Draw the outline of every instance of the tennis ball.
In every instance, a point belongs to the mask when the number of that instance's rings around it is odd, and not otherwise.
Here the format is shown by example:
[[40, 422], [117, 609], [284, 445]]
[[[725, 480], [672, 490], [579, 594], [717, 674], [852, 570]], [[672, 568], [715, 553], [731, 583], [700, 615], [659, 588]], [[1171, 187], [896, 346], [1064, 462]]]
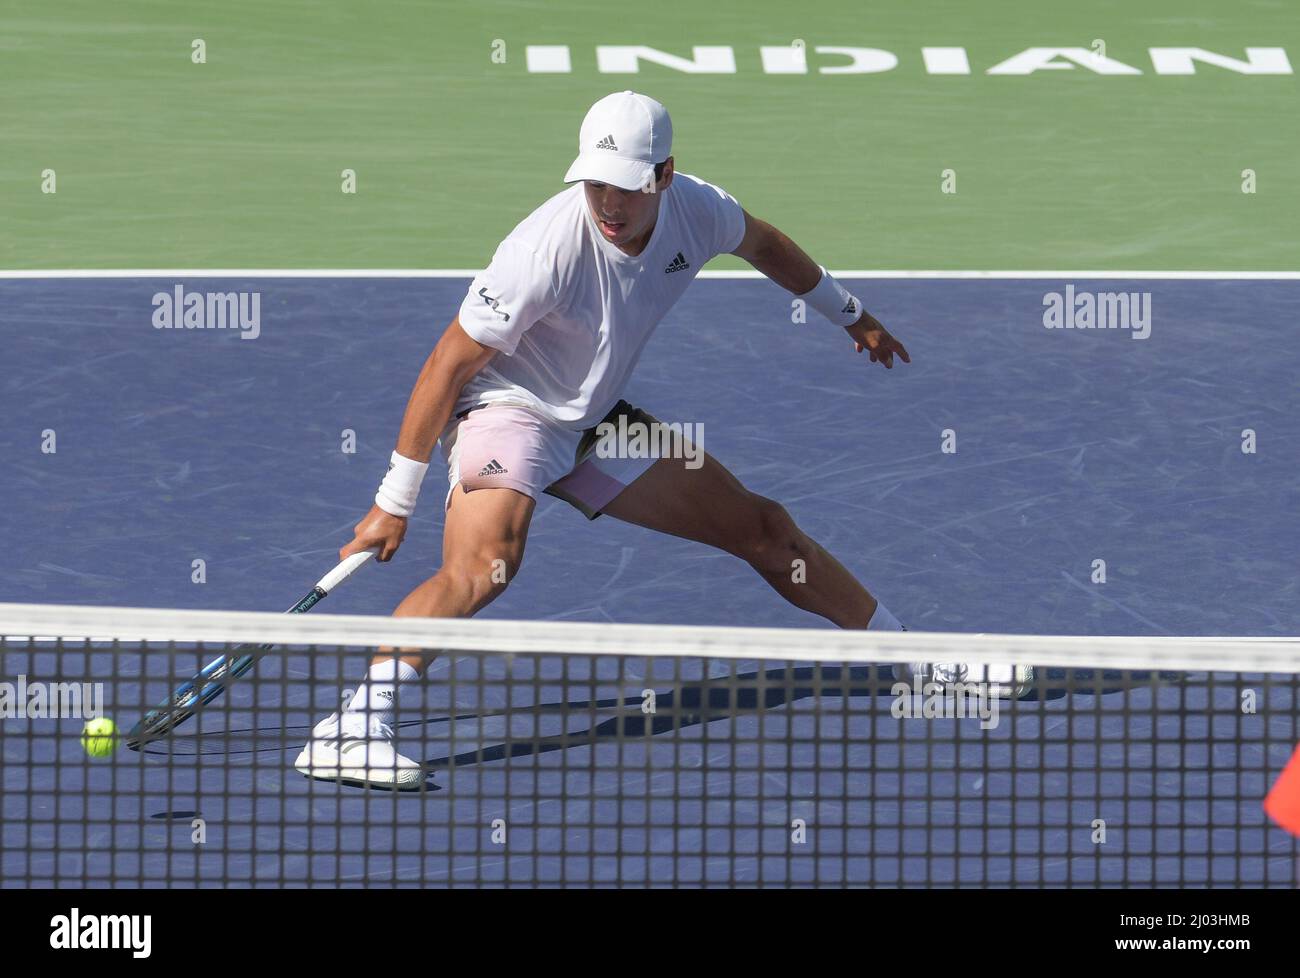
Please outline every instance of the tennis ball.
[[106, 757], [112, 755], [117, 746], [117, 730], [114, 721], [106, 716], [88, 720], [83, 729], [81, 744], [88, 755], [92, 757]]

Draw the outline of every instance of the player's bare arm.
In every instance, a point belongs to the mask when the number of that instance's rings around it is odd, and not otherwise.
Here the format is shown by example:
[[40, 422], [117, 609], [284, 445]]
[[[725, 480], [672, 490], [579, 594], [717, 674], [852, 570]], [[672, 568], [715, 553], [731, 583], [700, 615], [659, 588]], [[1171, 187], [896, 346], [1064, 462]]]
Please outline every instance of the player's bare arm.
[[[745, 233], [739, 246], [732, 253], [748, 262], [772, 281], [798, 296], [803, 296], [814, 291], [822, 280], [822, 269], [790, 238], [774, 226], [753, 216], [745, 211]], [[872, 362], [881, 362], [886, 368], [892, 369], [895, 354], [905, 363], [910, 363], [910, 357], [901, 343], [887, 331], [877, 319], [863, 309], [856, 321], [845, 326], [858, 352], [867, 351]]]
[[[421, 466], [416, 472], [422, 477], [438, 437], [448, 422], [457, 399], [464, 385], [487, 364], [496, 351], [480, 344], [465, 333], [457, 317], [452, 321], [427, 359], [416, 381], [407, 405], [397, 441], [396, 455]], [[354, 539], [340, 550], [340, 558], [373, 547], [379, 548], [378, 560], [389, 561], [399, 548], [407, 528], [407, 517], [387, 511], [376, 503], [354, 529]]]

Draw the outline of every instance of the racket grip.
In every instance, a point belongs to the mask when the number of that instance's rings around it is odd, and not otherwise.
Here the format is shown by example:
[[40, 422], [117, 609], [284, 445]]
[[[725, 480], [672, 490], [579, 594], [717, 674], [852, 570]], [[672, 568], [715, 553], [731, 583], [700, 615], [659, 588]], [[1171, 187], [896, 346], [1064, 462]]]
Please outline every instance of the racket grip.
[[318, 582], [317, 588], [326, 594], [330, 593], [333, 589], [346, 580], [362, 566], [377, 554], [378, 548], [371, 548], [348, 556]]

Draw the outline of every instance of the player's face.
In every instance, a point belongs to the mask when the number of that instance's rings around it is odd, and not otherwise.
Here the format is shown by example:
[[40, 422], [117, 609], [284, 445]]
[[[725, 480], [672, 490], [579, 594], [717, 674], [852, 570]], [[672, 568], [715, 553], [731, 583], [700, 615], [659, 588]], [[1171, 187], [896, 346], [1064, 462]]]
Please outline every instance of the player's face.
[[667, 171], [651, 193], [635, 190], [629, 191], [607, 184], [591, 181], [584, 181], [585, 195], [593, 217], [605, 238], [618, 248], [637, 255], [647, 242], [657, 218], [660, 198], [658, 193], [666, 188], [671, 176]]

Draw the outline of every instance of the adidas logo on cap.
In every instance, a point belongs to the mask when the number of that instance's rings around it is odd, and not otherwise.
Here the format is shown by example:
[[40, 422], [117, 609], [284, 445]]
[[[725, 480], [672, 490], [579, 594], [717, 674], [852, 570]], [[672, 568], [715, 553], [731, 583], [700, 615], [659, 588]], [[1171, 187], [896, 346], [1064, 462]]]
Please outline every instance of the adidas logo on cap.
[[607, 135], [596, 144], [596, 149], [601, 149], [615, 151], [619, 151], [612, 135]]
[[664, 269], [665, 273], [669, 273], [689, 269], [690, 265], [685, 258], [682, 252], [678, 252], [672, 262]]

